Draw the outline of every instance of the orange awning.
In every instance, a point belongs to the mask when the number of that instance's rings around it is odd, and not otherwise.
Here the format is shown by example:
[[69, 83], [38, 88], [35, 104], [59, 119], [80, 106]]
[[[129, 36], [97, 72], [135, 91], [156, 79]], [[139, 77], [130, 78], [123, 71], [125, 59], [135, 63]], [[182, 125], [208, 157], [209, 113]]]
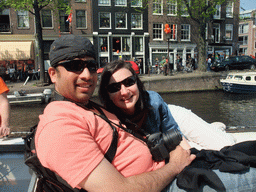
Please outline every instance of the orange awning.
[[15, 42], [11, 41], [9, 42], [0, 42], [0, 60], [23, 60], [34, 59], [33, 49], [33, 45], [32, 41], [28, 41], [24, 42], [20, 41], [21, 42]]

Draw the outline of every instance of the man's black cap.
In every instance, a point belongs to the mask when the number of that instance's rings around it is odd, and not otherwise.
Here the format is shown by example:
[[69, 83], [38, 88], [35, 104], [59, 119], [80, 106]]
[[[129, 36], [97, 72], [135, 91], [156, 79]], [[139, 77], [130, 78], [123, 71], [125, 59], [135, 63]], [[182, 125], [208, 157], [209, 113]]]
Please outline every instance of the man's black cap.
[[50, 62], [53, 67], [57, 65], [59, 61], [66, 60], [72, 60], [75, 58], [81, 58], [87, 56], [93, 57], [96, 60], [95, 52], [94, 47], [91, 42], [90, 40], [85, 37], [72, 35], [64, 35], [55, 40], [52, 44], [50, 49], [49, 56]]

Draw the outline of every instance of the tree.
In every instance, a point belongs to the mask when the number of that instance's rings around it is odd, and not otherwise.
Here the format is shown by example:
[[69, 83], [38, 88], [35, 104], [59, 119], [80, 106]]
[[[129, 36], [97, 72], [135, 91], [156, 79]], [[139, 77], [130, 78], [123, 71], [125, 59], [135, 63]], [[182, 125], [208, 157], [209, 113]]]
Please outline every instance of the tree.
[[231, 0], [181, 0], [177, 0], [177, 4], [179, 8], [177, 12], [178, 15], [184, 14], [185, 11], [191, 19], [196, 23], [197, 27], [197, 31], [195, 31], [198, 36], [197, 42], [198, 54], [198, 66], [199, 70], [205, 71], [206, 67], [205, 63], [207, 55], [206, 33], [206, 28], [209, 23], [213, 22], [213, 17], [216, 12], [216, 7], [217, 5], [221, 5]]
[[20, 10], [29, 11], [35, 18], [35, 37], [38, 49], [38, 64], [40, 68], [40, 82], [43, 86], [46, 82], [45, 76], [44, 71], [45, 73], [44, 61], [43, 57], [44, 51], [43, 39], [42, 32], [41, 19], [41, 15], [40, 13], [43, 8], [47, 6], [50, 9], [55, 11], [56, 10], [66, 10], [67, 12], [71, 12], [70, 11], [69, 1], [65, 0], [2, 0], [0, 3], [0, 8], [4, 8], [8, 7], [9, 8], [13, 8], [16, 10]]
[[[168, 3], [177, 5], [177, 12], [176, 10], [177, 17], [181, 17], [181, 15], [187, 15], [188, 18], [191, 18], [191, 21], [196, 25], [195, 29], [197, 30], [192, 32], [197, 35], [198, 62], [198, 66], [199, 70], [205, 71], [206, 69], [205, 60], [206, 62], [207, 53], [206, 28], [207, 24], [212, 23], [213, 21], [213, 17], [217, 11], [216, 6], [225, 4], [228, 2], [233, 2], [236, 0], [165, 0], [163, 6], [164, 11], [162, 12], [166, 13], [168, 8]], [[143, 0], [145, 6], [151, 6], [154, 2], [158, 2], [158, 0]], [[166, 20], [166, 23], [172, 19], [172, 17], [168, 17]], [[156, 9], [152, 11], [158, 11], [156, 7]], [[161, 9], [160, 5], [158, 9]]]

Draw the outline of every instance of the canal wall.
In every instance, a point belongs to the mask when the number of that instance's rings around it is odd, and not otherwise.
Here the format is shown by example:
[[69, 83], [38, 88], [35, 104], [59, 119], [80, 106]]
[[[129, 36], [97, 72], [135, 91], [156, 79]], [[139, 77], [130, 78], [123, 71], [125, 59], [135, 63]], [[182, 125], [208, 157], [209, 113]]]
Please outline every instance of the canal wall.
[[156, 75], [145, 75], [140, 77], [145, 86], [146, 90], [152, 90], [160, 93], [179, 92], [196, 91], [200, 91], [217, 90], [222, 89], [222, 85], [220, 83], [220, 79], [224, 78], [226, 77], [226, 73], [220, 72], [222, 73], [206, 72], [194, 72], [190, 73], [175, 73], [171, 76], [163, 76], [162, 74]]
[[[165, 76], [162, 74], [151, 74], [139, 75], [140, 79], [144, 84], [146, 90], [152, 90], [161, 93], [176, 92], [197, 91], [201, 91], [214, 90], [223, 89], [220, 83], [220, 79], [226, 77], [226, 72], [206, 72], [194, 71], [189, 73], [185, 72], [176, 72], [171, 75]], [[36, 84], [40, 81], [29, 81], [25, 86], [23, 82], [6, 82], [6, 83], [10, 90], [8, 94], [12, 94], [16, 91], [24, 90], [27, 93], [38, 93], [43, 92], [44, 89], [50, 89], [54, 90], [54, 86], [53, 84], [46, 86], [41, 87]], [[93, 96], [97, 96], [98, 86], [97, 86]]]

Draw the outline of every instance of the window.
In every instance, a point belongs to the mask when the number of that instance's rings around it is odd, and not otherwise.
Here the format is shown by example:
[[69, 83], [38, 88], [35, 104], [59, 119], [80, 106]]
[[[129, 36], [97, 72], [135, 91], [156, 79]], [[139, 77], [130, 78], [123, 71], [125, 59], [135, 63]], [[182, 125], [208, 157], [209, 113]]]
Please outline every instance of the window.
[[235, 76], [234, 79], [237, 80], [242, 80], [244, 78], [241, 76]]
[[[182, 4], [181, 7], [181, 12], [182, 12], [181, 16], [189, 16], [188, 9], [187, 11], [187, 6], [184, 4]], [[190, 0], [188, 0], [189, 6], [190, 4]]]
[[122, 37], [122, 51], [125, 52], [129, 52], [130, 50], [130, 45], [131, 41], [130, 43], [130, 37]]
[[117, 52], [117, 53], [121, 51], [121, 37], [113, 37], [113, 52]]
[[233, 36], [233, 24], [226, 24], [225, 27], [225, 39], [228, 40], [232, 40]]
[[233, 16], [233, 7], [234, 3], [229, 1], [226, 6], [226, 17], [228, 18], [232, 18]]
[[41, 11], [42, 15], [42, 27], [45, 28], [51, 28], [53, 27], [52, 22], [52, 15], [51, 10], [47, 9], [44, 9]]
[[134, 39], [135, 43], [135, 52], [143, 52], [143, 37], [135, 37], [135, 41]]
[[214, 39], [214, 43], [219, 43], [220, 41], [220, 24], [218, 23], [214, 23], [213, 26], [213, 31]]
[[84, 10], [76, 10], [76, 28], [86, 28], [87, 26], [86, 11]]
[[100, 25], [99, 28], [111, 28], [110, 21], [111, 14], [109, 13], [99, 13], [99, 21], [100, 19], [99, 24]]
[[98, 3], [99, 6], [110, 6], [110, 0], [99, 0]]
[[131, 6], [134, 7], [142, 7], [142, 0], [132, 0], [131, 2]]
[[245, 80], [246, 78], [246, 81], [251, 81], [251, 77], [250, 76], [246, 76]]
[[115, 13], [115, 27], [119, 29], [125, 29], [127, 28], [127, 24], [126, 24], [127, 22], [127, 18], [126, 20], [127, 14], [125, 13]]
[[127, 0], [115, 0], [115, 5], [118, 6], [127, 6]]
[[177, 1], [176, 0], [172, 1], [174, 0], [168, 0], [167, 5], [168, 15], [176, 15], [177, 13]]
[[75, 0], [75, 2], [86, 2], [86, 0]]
[[240, 48], [239, 51], [239, 53], [243, 55], [247, 55], [247, 48]]
[[100, 52], [108, 52], [108, 44], [107, 37], [99, 37], [99, 44]]
[[131, 16], [131, 28], [134, 29], [142, 29], [143, 28], [142, 25], [142, 14], [132, 13]]
[[129, 52], [130, 50], [130, 37], [113, 37], [113, 52]]
[[60, 31], [63, 32], [69, 32], [69, 22], [66, 22], [68, 18], [68, 15], [64, 12], [66, 11], [62, 10], [59, 12], [60, 18]]
[[214, 16], [212, 17], [215, 19], [220, 19], [221, 17], [221, 5], [216, 5], [215, 9], [216, 7], [216, 12]]
[[247, 23], [245, 24], [240, 24], [239, 27], [239, 34], [248, 33], [249, 28], [249, 24]]
[[153, 40], [162, 40], [163, 38], [163, 24], [162, 24], [157, 23], [153, 24]]
[[153, 0], [153, 14], [157, 15], [162, 14], [163, 14], [163, 1], [161, 0]]
[[239, 43], [242, 45], [247, 45], [248, 43], [248, 36], [239, 36]]
[[182, 24], [181, 27], [181, 40], [190, 40], [190, 25], [188, 24]]
[[18, 28], [29, 28], [29, 22], [28, 11], [20, 10], [18, 12], [17, 10], [18, 22]]
[[9, 32], [10, 30], [10, 24], [9, 11], [10, 13], [9, 9], [4, 9], [0, 10], [0, 24], [1, 22], [0, 27], [0, 32]]

